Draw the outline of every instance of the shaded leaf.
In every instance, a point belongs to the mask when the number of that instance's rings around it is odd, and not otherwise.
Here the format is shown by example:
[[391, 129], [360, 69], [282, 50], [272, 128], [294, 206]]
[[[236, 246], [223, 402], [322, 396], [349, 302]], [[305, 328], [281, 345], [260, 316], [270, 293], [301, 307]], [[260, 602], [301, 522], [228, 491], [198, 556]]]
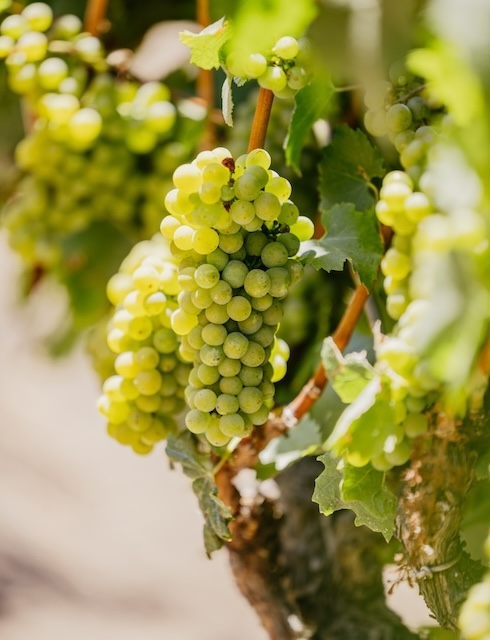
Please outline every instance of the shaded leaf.
[[312, 264], [316, 269], [323, 269], [329, 272], [333, 270], [342, 270], [346, 261], [350, 261], [354, 269], [358, 274], [362, 283], [369, 287], [377, 275], [377, 270], [384, 251], [383, 245], [374, 212], [362, 213], [355, 210], [355, 205], [348, 203], [343, 203], [334, 206], [322, 216], [322, 222], [326, 230], [326, 234], [322, 239], [303, 242], [301, 246], [301, 258], [304, 262]]
[[167, 440], [166, 453], [171, 460], [182, 465], [184, 473], [189, 477], [195, 479], [207, 476], [211, 471], [211, 466], [209, 460], [198, 452], [195, 442], [190, 433], [184, 433], [177, 436], [170, 435]]
[[285, 144], [285, 152], [287, 164], [293, 167], [298, 174], [301, 174], [300, 169], [300, 163], [301, 153], [307, 137], [314, 123], [325, 114], [326, 108], [332, 96], [335, 92], [335, 88], [330, 81], [321, 78], [312, 82], [296, 93], [295, 100], [295, 104]]
[[318, 423], [308, 415], [301, 419], [297, 425], [288, 431], [286, 435], [273, 439], [268, 445], [259, 455], [261, 463], [266, 465], [273, 464], [277, 471], [281, 471], [294, 462], [306, 455], [312, 455], [322, 442], [322, 439]]
[[205, 28], [200, 33], [195, 33], [185, 30], [180, 33], [180, 40], [191, 49], [191, 63], [201, 68], [209, 70], [214, 68], [217, 69], [221, 66], [220, 55], [220, 51], [223, 46], [231, 37], [231, 27], [224, 17]]
[[334, 130], [331, 144], [326, 147], [320, 165], [320, 171], [319, 190], [321, 198], [320, 208], [323, 213], [336, 204], [350, 202], [359, 211], [366, 211], [373, 207], [375, 200], [374, 192], [370, 186], [371, 179], [384, 177], [385, 171], [381, 155], [361, 130], [354, 130], [346, 125], [342, 125]]
[[203, 527], [203, 537], [206, 553], [209, 559], [211, 557], [212, 553], [220, 549], [223, 545], [223, 540], [217, 536], [213, 530], [206, 521]]
[[218, 537], [223, 540], [230, 540], [231, 536], [228, 527], [228, 523], [232, 517], [231, 509], [223, 503], [217, 496], [217, 488], [214, 480], [207, 477], [201, 477], [193, 481], [192, 488], [199, 501], [199, 505], [207, 523]]

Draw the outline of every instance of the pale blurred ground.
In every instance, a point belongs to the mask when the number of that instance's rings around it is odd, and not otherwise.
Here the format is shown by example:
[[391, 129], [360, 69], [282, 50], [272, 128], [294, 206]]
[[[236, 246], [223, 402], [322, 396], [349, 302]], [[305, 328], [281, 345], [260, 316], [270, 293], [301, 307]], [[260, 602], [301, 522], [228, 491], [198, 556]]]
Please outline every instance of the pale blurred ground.
[[[236, 588], [227, 564], [226, 552], [221, 551], [210, 561], [206, 558], [201, 541], [202, 520], [188, 481], [179, 470], [170, 471], [163, 450], [141, 458], [109, 439], [94, 406], [99, 385], [81, 348], [55, 362], [40, 347], [40, 338], [48, 332], [62, 308], [54, 292], [42, 289], [23, 309], [17, 304], [16, 277], [18, 265], [0, 234], [0, 434], [0, 639], [5, 640], [226, 640], [266, 640], [266, 634]], [[394, 605], [414, 627], [428, 620], [417, 594], [403, 586], [395, 592]]]

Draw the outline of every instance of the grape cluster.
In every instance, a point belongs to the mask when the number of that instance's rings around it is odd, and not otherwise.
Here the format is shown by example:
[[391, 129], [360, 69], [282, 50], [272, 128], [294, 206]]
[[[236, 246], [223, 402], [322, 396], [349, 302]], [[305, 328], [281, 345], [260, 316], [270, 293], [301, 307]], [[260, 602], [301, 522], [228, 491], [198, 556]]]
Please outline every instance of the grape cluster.
[[179, 260], [179, 280], [182, 290], [178, 297], [179, 307], [171, 314], [171, 326], [182, 341], [182, 346], [193, 366], [186, 391], [186, 400], [190, 408], [185, 420], [190, 432], [201, 434], [214, 446], [225, 446], [233, 437], [244, 437], [257, 425], [265, 423], [273, 403], [274, 391], [274, 370], [270, 361], [276, 332], [283, 313], [282, 301], [293, 283], [300, 279], [304, 267], [295, 258], [301, 240], [311, 237], [314, 227], [309, 219], [299, 215], [298, 209], [289, 199], [291, 188], [289, 182], [269, 169], [271, 157], [264, 149], [256, 149], [234, 161], [226, 148], [200, 152], [193, 162], [179, 167], [173, 174], [174, 189], [167, 194], [165, 204], [170, 214], [161, 221], [161, 232], [170, 240], [173, 253]]
[[171, 326], [171, 316], [178, 307], [177, 296], [180, 290], [177, 265], [164, 238], [159, 234], [149, 240], [136, 244], [121, 265], [119, 272], [110, 279], [107, 286], [108, 297], [115, 306], [114, 312], [107, 326], [107, 343], [111, 351], [115, 354], [113, 375], [105, 377], [97, 406], [99, 411], [108, 420], [108, 433], [120, 443], [131, 446], [136, 453], [143, 454], [149, 453], [155, 444], [177, 429], [175, 417], [185, 407], [184, 392], [191, 367], [176, 335]]
[[[483, 580], [470, 588], [466, 601], [462, 605], [459, 615], [459, 626], [463, 640], [488, 640], [490, 637], [490, 571], [487, 572]], [[490, 534], [485, 544], [486, 559], [490, 562]]]
[[410, 301], [409, 280], [412, 270], [412, 260], [411, 256], [413, 238], [420, 222], [432, 213], [432, 204], [429, 198], [421, 191], [413, 191], [413, 181], [407, 173], [400, 171], [392, 171], [385, 176], [380, 193], [380, 198], [376, 206], [376, 214], [380, 222], [384, 225], [392, 228], [394, 233], [391, 246], [387, 251], [381, 263], [381, 269], [384, 276], [384, 288], [387, 295], [387, 312], [393, 319], [398, 320], [406, 310]]
[[288, 98], [292, 96], [300, 89], [307, 85], [311, 78], [311, 47], [308, 38], [296, 39], [290, 35], [279, 38], [271, 50], [263, 53], [253, 53], [244, 57], [237, 52], [230, 52], [226, 58], [226, 68], [240, 83], [255, 78], [261, 87], [271, 90], [278, 98]]
[[[19, 253], [29, 269], [55, 273], [60, 279], [77, 268], [77, 261], [62, 253], [65, 239], [82, 232], [98, 221], [108, 222], [133, 241], [156, 233], [161, 219], [161, 194], [169, 188], [172, 173], [192, 152], [201, 127], [187, 124], [192, 120], [183, 115], [185, 104], [179, 103], [180, 113], [171, 101], [169, 89], [160, 82], [148, 82], [141, 85], [134, 81], [119, 79], [106, 62], [106, 51], [99, 39], [83, 32], [81, 21], [74, 15], [65, 15], [54, 21], [50, 6], [37, 2], [27, 6], [21, 14], [7, 16], [0, 25], [0, 58], [4, 58], [11, 89], [22, 94], [32, 113], [33, 123], [31, 130], [16, 147], [15, 159], [20, 175], [13, 197], [5, 207], [3, 219], [12, 248]], [[176, 128], [193, 130], [186, 143], [177, 143], [173, 139]]]
[[368, 88], [364, 97], [364, 102], [367, 109], [364, 116], [364, 123], [368, 132], [376, 137], [382, 137], [387, 135], [400, 155], [400, 163], [414, 181], [418, 181], [425, 164], [428, 150], [433, 143], [436, 135], [436, 130], [431, 126], [434, 119], [434, 114], [429, 101], [424, 96], [423, 91], [417, 92], [423, 85], [404, 71], [396, 67], [392, 76], [392, 82], [384, 81], [379, 82]]

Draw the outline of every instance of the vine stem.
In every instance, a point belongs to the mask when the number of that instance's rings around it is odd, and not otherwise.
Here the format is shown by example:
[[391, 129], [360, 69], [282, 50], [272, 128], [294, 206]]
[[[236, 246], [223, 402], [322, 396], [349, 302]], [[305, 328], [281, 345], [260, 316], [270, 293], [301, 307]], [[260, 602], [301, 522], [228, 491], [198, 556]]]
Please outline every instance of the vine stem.
[[248, 145], [248, 152], [249, 152], [257, 148], [263, 148], [265, 144], [266, 135], [272, 107], [274, 96], [273, 92], [267, 89], [261, 87], [259, 91], [258, 98]]
[[88, 0], [84, 18], [84, 29], [92, 35], [99, 35], [102, 30], [102, 26], [105, 16], [109, 0]]
[[[313, 375], [300, 392], [296, 398], [283, 409], [282, 414], [284, 421], [287, 426], [292, 426], [298, 422], [310, 409], [323, 390], [328, 380], [322, 363], [320, 363]], [[369, 295], [367, 288], [361, 283], [356, 289], [336, 329], [332, 335], [332, 338], [337, 347], [342, 351], [347, 345], [352, 335], [353, 331], [362, 312]]]
[[[209, 149], [215, 146], [216, 138], [215, 124], [211, 116], [214, 103], [214, 82], [213, 71], [200, 68], [197, 79], [197, 85], [196, 89], [198, 97], [206, 107], [207, 113], [207, 117], [205, 131], [201, 143], [202, 149]], [[196, 0], [196, 18], [199, 25], [204, 28], [211, 24], [211, 20], [209, 6], [209, 0]]]

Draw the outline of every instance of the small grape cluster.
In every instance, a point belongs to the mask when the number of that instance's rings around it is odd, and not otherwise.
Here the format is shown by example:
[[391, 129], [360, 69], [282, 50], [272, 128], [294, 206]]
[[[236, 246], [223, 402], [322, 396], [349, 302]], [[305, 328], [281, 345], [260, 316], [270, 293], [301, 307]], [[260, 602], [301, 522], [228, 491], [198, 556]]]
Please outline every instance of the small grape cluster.
[[[170, 214], [163, 218], [161, 228], [163, 235], [170, 240], [173, 253], [179, 260], [179, 280], [182, 290], [178, 297], [179, 307], [171, 314], [171, 325], [176, 334], [181, 336], [182, 346], [193, 366], [186, 391], [186, 400], [190, 408], [185, 420], [189, 431], [204, 435], [213, 446], [224, 446], [234, 437], [245, 437], [253, 428], [266, 422], [274, 397], [273, 378], [278, 379], [283, 370], [275, 375], [271, 359], [276, 331], [283, 314], [282, 302], [291, 287], [302, 276], [303, 266], [295, 259], [301, 240], [311, 237], [314, 227], [309, 219], [299, 215], [298, 209], [289, 199], [291, 188], [289, 182], [269, 169], [271, 157], [264, 149], [256, 149], [234, 161], [226, 148], [200, 152], [192, 163], [182, 165], [173, 174], [175, 188], [166, 195], [165, 204]], [[274, 360], [277, 367], [282, 343], [277, 343], [278, 352]]]
[[411, 255], [413, 238], [420, 222], [434, 211], [429, 198], [421, 191], [413, 191], [413, 181], [407, 173], [400, 171], [392, 171], [385, 176], [376, 207], [376, 215], [381, 223], [393, 229], [394, 233], [391, 245], [382, 260], [381, 269], [385, 277], [384, 282], [384, 288], [387, 295], [387, 312], [393, 319], [398, 320], [406, 310], [410, 301], [409, 284], [409, 278], [412, 271], [412, 262]]
[[[463, 640], [488, 640], [490, 637], [490, 571], [487, 572], [482, 581], [476, 584], [470, 588], [466, 601], [462, 605], [459, 615], [459, 626]], [[485, 553], [487, 561], [490, 562], [490, 534], [485, 542]]]
[[108, 297], [115, 306], [114, 312], [107, 326], [107, 344], [114, 355], [114, 374], [105, 378], [97, 406], [99, 411], [108, 420], [108, 434], [122, 444], [130, 445], [136, 453], [143, 454], [149, 453], [155, 444], [178, 429], [175, 416], [185, 408], [184, 393], [191, 367], [182, 351], [179, 339], [171, 327], [171, 314], [178, 308], [177, 297], [180, 290], [177, 265], [164, 238], [159, 234], [150, 240], [136, 244], [121, 265], [119, 272], [109, 280], [107, 288]]
[[301, 38], [297, 39], [291, 36], [284, 36], [279, 38], [271, 50], [264, 53], [253, 53], [244, 57], [232, 51], [226, 56], [226, 68], [240, 83], [255, 78], [261, 87], [271, 90], [278, 98], [288, 98], [292, 96], [299, 90], [308, 84], [311, 78], [311, 45], [307, 38]]
[[432, 125], [433, 115], [429, 101], [424, 97], [423, 92], [412, 94], [423, 86], [405, 73], [398, 73], [393, 76], [394, 82], [382, 81], [375, 84], [366, 91], [364, 98], [364, 103], [367, 108], [364, 117], [364, 124], [368, 132], [376, 137], [382, 137], [387, 135], [400, 155], [400, 163], [414, 181], [418, 181], [425, 165], [428, 150], [434, 142], [436, 135], [436, 131]]

